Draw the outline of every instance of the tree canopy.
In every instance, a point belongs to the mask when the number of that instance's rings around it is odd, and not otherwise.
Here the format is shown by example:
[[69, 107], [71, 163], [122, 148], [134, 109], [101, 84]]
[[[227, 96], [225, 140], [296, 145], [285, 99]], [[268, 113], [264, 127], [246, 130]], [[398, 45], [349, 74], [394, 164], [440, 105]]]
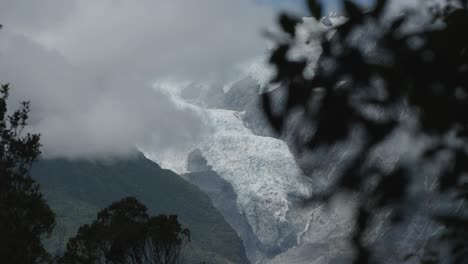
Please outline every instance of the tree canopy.
[[[427, 249], [421, 260], [426, 263], [439, 263], [441, 254], [452, 263], [466, 263], [468, 257], [466, 201], [468, 196], [468, 34], [465, 29], [468, 24], [468, 0], [439, 1], [429, 6], [420, 5], [417, 9], [405, 10], [404, 14], [391, 15], [390, 1], [376, 0], [373, 9], [365, 11], [352, 1], [344, 0], [346, 21], [337, 27], [331, 40], [328, 33], [312, 35], [311, 38], [319, 38], [322, 54], [312, 76], [303, 73], [310, 62], [305, 58], [292, 58], [290, 54], [299, 39], [296, 35], [296, 27], [301, 21], [292, 15], [282, 14], [278, 20], [284, 34], [274, 37], [277, 44], [269, 60], [278, 69], [272, 83], [281, 84], [286, 93], [284, 104], [279, 110], [275, 108], [271, 97], [266, 93], [262, 96], [264, 111], [273, 127], [280, 133], [288, 129], [287, 120], [297, 110], [303, 113], [301, 123], [310, 133], [294, 132], [298, 148], [302, 151], [312, 151], [318, 149], [333, 150], [333, 146], [348, 141], [353, 141], [356, 146], [350, 158], [342, 164], [332, 184], [321, 193], [306, 198], [306, 202], [317, 201], [327, 202], [338, 194], [351, 193], [358, 197], [354, 233], [351, 239], [356, 249], [355, 263], [375, 263], [376, 259], [365, 240], [365, 235], [380, 212], [391, 209], [393, 224], [405, 217], [403, 211], [414, 205], [411, 201], [413, 186], [422, 182], [421, 177], [431, 174], [436, 186], [429, 190], [439, 199], [448, 199], [452, 205], [461, 203], [461, 207], [456, 210], [434, 211], [433, 218], [446, 227], [439, 241], [448, 244], [447, 252], [437, 252]], [[389, 168], [376, 160], [375, 154], [378, 149], [386, 146], [393, 135], [400, 131], [407, 133], [416, 147], [422, 145], [415, 158], [400, 160]], [[309, 12], [320, 21], [322, 14], [320, 1], [308, 0]]]
[[41, 243], [43, 237], [51, 234], [55, 223], [55, 215], [46, 203], [39, 189], [39, 185], [30, 177], [29, 173], [32, 163], [37, 159], [40, 152], [39, 135], [26, 133], [23, 131], [27, 125], [29, 110], [29, 102], [23, 102], [19, 110], [8, 115], [7, 101], [9, 93], [9, 84], [1, 86], [0, 95], [0, 255], [2, 260], [11, 263], [45, 263], [51, 259]]
[[79, 228], [77, 235], [68, 242], [64, 255], [60, 258], [59, 262], [69, 264], [106, 263], [145, 264], [177, 264], [181, 257], [181, 250], [190, 239], [190, 233], [188, 229], [182, 228], [175, 215], [161, 215], [150, 217], [147, 213], [146, 207], [133, 197], [128, 197], [112, 204], [98, 213], [97, 218], [93, 223], [84, 225]]

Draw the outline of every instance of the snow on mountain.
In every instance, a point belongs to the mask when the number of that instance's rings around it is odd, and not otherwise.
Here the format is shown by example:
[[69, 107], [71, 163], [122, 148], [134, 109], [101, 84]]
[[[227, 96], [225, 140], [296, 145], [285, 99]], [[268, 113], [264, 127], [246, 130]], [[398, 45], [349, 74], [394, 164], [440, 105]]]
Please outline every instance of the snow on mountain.
[[283, 141], [277, 139], [253, 135], [250, 130], [244, 127], [239, 115], [235, 111], [221, 110], [209, 110], [209, 115], [217, 130], [211, 139], [201, 146], [201, 151], [215, 171], [219, 173], [223, 178], [231, 183], [238, 196], [238, 201], [254, 231], [263, 244], [274, 246], [287, 236], [282, 227], [289, 225], [288, 213], [291, 209], [291, 202], [288, 195], [306, 195], [309, 188], [295, 162], [294, 158]]
[[213, 131], [201, 142], [182, 148], [163, 152], [142, 148], [146, 156], [156, 161], [164, 167], [180, 172], [186, 172], [187, 156], [195, 149], [199, 149], [207, 161], [209, 166], [225, 180], [231, 184], [237, 196], [238, 208], [244, 216], [266, 252], [258, 252], [258, 260], [266, 256], [271, 257], [285, 249], [297, 244], [297, 233], [304, 229], [308, 221], [302, 221], [302, 225], [295, 226], [298, 218], [294, 215], [294, 202], [291, 196], [302, 196], [307, 195], [311, 187], [308, 182], [303, 176], [285, 142], [275, 138], [258, 136], [254, 134], [246, 127], [242, 120], [242, 112], [222, 109], [203, 109], [196, 105], [183, 101], [179, 101], [181, 105], [189, 106], [203, 114]]

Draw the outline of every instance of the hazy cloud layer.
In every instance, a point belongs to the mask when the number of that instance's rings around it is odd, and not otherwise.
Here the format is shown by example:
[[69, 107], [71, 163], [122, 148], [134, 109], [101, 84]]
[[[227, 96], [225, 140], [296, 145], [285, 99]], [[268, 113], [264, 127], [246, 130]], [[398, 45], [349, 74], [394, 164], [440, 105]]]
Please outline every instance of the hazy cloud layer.
[[50, 0], [40, 1], [18, 0], [0, 0], [0, 18], [5, 27], [0, 33], [0, 82], [11, 82], [13, 86], [11, 104], [23, 100], [32, 100], [32, 114], [31, 127], [42, 134], [43, 151], [46, 156], [85, 157], [89, 158], [113, 155], [124, 155], [133, 151], [135, 145], [154, 144], [162, 148], [176, 146], [189, 140], [194, 140], [206, 130], [202, 117], [195, 112], [177, 107], [166, 95], [151, 88], [152, 81], [169, 76], [180, 76], [184, 78], [204, 78], [226, 71], [232, 66], [264, 51], [264, 41], [260, 34], [260, 30], [273, 24], [273, 12], [270, 7], [258, 5], [249, 0], [90, 0], [70, 1]]

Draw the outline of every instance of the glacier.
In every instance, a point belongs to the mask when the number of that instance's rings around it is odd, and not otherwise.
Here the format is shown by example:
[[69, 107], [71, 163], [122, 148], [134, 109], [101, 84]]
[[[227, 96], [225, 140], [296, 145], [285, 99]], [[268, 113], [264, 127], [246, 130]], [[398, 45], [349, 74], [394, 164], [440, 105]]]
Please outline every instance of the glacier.
[[237, 203], [239, 212], [244, 216], [257, 238], [265, 249], [253, 254], [256, 261], [272, 256], [293, 245], [297, 244], [296, 233], [305, 228], [306, 221], [300, 226], [296, 225], [297, 219], [294, 211], [293, 200], [289, 197], [309, 195], [311, 187], [308, 178], [304, 177], [286, 143], [279, 139], [255, 135], [251, 130], [247, 128], [242, 120], [242, 112], [222, 109], [204, 109], [193, 104], [189, 106], [203, 114], [208, 123], [214, 130], [200, 142], [175, 150], [160, 151], [143, 148], [145, 155], [159, 164], [163, 167], [182, 173], [187, 172], [187, 157], [192, 150], [199, 149], [211, 168], [226, 181], [230, 183], [237, 195]]
[[[168, 94], [178, 106], [188, 108], [202, 116], [210, 132], [199, 141], [172, 149], [160, 150], [141, 145], [140, 150], [149, 158], [166, 168], [181, 174], [189, 172], [187, 166], [188, 155], [197, 149], [214, 172], [231, 185], [237, 196], [236, 201], [238, 213], [243, 217], [257, 239], [256, 243], [247, 243], [245, 232], [236, 229], [246, 245], [258, 245], [247, 249], [249, 258], [252, 263], [264, 263], [288, 250], [305, 242], [312, 242], [329, 236], [331, 229], [336, 230], [338, 226], [349, 226], [346, 217], [329, 217], [327, 212], [320, 206], [305, 208], [299, 206], [299, 198], [309, 196], [314, 187], [309, 177], [305, 177], [287, 143], [283, 140], [267, 134], [256, 133], [253, 126], [246, 121], [246, 114], [258, 110], [258, 93], [276, 89], [268, 84], [275, 71], [268, 64], [265, 56], [260, 56], [240, 66], [237, 76], [223, 84], [182, 81], [174, 79], [162, 80], [155, 83], [154, 87]], [[307, 53], [310, 61], [316, 62], [321, 52], [318, 43], [306, 45], [299, 43], [294, 56]], [[328, 29], [323, 24], [310, 19], [304, 19], [304, 25], [322, 30]], [[298, 33], [304, 41], [307, 37], [299, 26]], [[253, 117], [254, 121], [263, 119], [260, 113]], [[340, 223], [331, 224], [329, 219], [338, 219]], [[309, 237], [316, 237], [310, 241]]]

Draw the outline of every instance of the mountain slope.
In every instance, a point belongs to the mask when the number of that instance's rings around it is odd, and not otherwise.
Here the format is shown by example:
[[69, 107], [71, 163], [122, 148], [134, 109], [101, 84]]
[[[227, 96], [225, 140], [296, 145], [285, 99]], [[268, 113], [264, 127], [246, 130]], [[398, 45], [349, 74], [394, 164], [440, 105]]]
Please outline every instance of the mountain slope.
[[58, 223], [54, 237], [47, 244], [53, 253], [63, 247], [69, 237], [75, 233], [79, 225], [91, 221], [99, 209], [107, 206], [111, 203], [127, 196], [135, 196], [148, 207], [150, 214], [177, 214], [181, 222], [191, 230], [192, 240], [186, 251], [186, 257], [189, 263], [199, 263], [204, 260], [208, 263], [248, 263], [242, 243], [240, 239], [220, 214], [212, 205], [208, 197], [196, 187], [184, 180], [172, 171], [162, 169], [141, 154], [133, 158], [108, 161], [72, 161], [60, 159], [48, 160], [41, 160], [33, 166], [32, 175], [39, 182], [48, 201], [57, 214]]
[[214, 205], [243, 240], [247, 256], [251, 260], [258, 259], [258, 251], [265, 252], [266, 250], [262, 245], [253, 232], [245, 216], [239, 208], [237, 201], [237, 196], [230, 183], [221, 178], [217, 173], [211, 170], [206, 170], [204, 171], [199, 171], [188, 173], [183, 175], [184, 178], [197, 186], [209, 196]]

